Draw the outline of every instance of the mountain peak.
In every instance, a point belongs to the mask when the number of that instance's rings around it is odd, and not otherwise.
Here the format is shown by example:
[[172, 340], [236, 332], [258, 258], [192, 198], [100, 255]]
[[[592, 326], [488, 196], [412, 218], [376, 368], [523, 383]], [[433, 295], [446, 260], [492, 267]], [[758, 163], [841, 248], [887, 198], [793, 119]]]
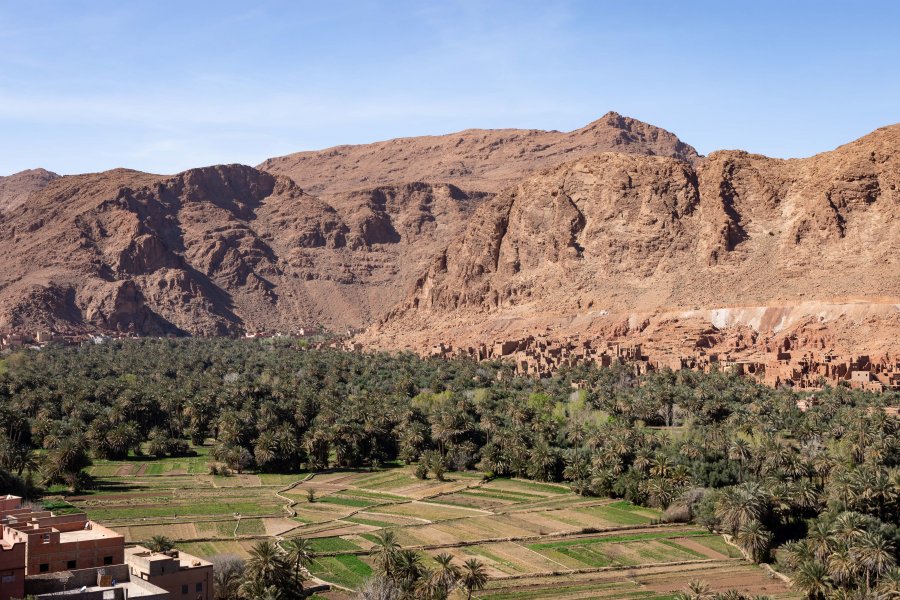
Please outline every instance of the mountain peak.
[[257, 168], [290, 177], [310, 193], [328, 195], [354, 189], [416, 181], [454, 184], [464, 189], [497, 192], [525, 173], [535, 172], [574, 158], [590, 156], [602, 152], [622, 152], [631, 154], [667, 156], [693, 163], [699, 159], [697, 152], [668, 131], [612, 111], [582, 128], [569, 132], [515, 129], [470, 129], [446, 135], [402, 138], [362, 145], [341, 146], [339, 153], [334, 148], [296, 153], [267, 160]]
[[[637, 335], [634, 323], [654, 322], [646, 340], [676, 352], [683, 341], [706, 334], [673, 324], [681, 314], [743, 306], [759, 328], [779, 321], [782, 311], [816, 319], [823, 302], [836, 306], [828, 314], [848, 316], [834, 337], [864, 351], [896, 348], [897, 327], [881, 317], [888, 310], [896, 322], [898, 189], [900, 127], [888, 127], [816, 157], [784, 161], [730, 150], [699, 161], [696, 152], [668, 131], [612, 111], [575, 132], [473, 129], [448, 135], [409, 138], [275, 158], [256, 169], [242, 165], [215, 165], [159, 176], [124, 169], [58, 178], [35, 169], [0, 182], [38, 182], [19, 207], [0, 214], [0, 327], [210, 334], [292, 330], [300, 324], [319, 323], [335, 331], [381, 323], [384, 339], [423, 349], [442, 341], [492, 343], [497, 337], [547, 328], [606, 339]], [[854, 332], [852, 319], [871, 316], [884, 335]], [[841, 298], [861, 298], [867, 309], [842, 309]]]
[[694, 164], [701, 158], [696, 149], [680, 140], [675, 134], [657, 126], [626, 116], [614, 111], [609, 111], [604, 116], [571, 133], [577, 135], [603, 138], [604, 143], [612, 145], [612, 151], [632, 152], [634, 148], [645, 148], [648, 152], [633, 152], [673, 157]]
[[32, 194], [44, 188], [52, 181], [59, 178], [59, 175], [42, 168], [34, 168], [21, 171], [5, 177], [0, 176], [0, 213], [10, 210], [25, 203]]

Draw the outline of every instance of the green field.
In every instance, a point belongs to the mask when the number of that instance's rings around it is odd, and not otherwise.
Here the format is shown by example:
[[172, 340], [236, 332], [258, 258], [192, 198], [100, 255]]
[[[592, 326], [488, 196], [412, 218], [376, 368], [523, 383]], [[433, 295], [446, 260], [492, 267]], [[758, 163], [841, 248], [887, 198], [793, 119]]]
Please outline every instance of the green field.
[[[644, 567], [680, 561], [701, 566], [711, 562], [745, 566], [721, 538], [687, 526], [654, 526], [661, 512], [621, 501], [577, 496], [563, 486], [515, 479], [484, 481], [479, 473], [448, 473], [445, 481], [416, 479], [410, 467], [395, 467], [377, 471], [332, 471], [315, 474], [244, 474], [225, 477], [208, 475], [208, 447], [198, 447], [196, 456], [153, 460], [142, 457], [121, 461], [97, 461], [90, 469], [98, 483], [97, 490], [81, 495], [46, 499], [55, 510], [84, 510], [93, 518], [123, 531], [128, 541], [142, 541], [154, 535], [169, 535], [183, 551], [209, 557], [220, 553], [246, 556], [255, 542], [274, 536], [309, 538], [316, 557], [309, 571], [316, 577], [337, 586], [328, 596], [332, 599], [359, 587], [373, 571], [367, 552], [381, 530], [394, 530], [402, 545], [423, 549], [423, 563], [431, 565], [434, 554], [448, 552], [460, 561], [475, 557], [484, 563], [493, 583], [477, 597], [503, 599], [586, 597], [596, 591], [599, 597], [662, 600], [683, 588], [680, 578], [676, 587], [645, 586], [631, 581], [579, 581], [573, 574], [547, 588], [542, 584], [556, 572]], [[315, 502], [308, 502], [308, 491], [313, 490]], [[725, 566], [708, 566], [712, 574]], [[532, 576], [537, 583], [524, 583]]]

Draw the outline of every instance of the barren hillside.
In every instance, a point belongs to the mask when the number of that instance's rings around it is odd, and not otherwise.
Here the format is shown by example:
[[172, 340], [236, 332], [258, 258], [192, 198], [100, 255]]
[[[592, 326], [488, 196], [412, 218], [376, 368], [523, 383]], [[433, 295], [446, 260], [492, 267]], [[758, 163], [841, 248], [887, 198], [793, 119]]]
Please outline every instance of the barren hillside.
[[0, 176], [0, 213], [14, 208], [26, 202], [32, 194], [43, 189], [53, 180], [60, 176], [44, 169], [30, 169], [7, 176]]
[[274, 173], [289, 176], [308, 192], [328, 197], [342, 192], [392, 183], [417, 181], [451, 183], [467, 190], [497, 192], [521, 178], [523, 174], [605, 151], [672, 157], [691, 162], [699, 160], [697, 152], [668, 131], [610, 111], [599, 119], [580, 129], [569, 132], [509, 129], [499, 130], [468, 130], [447, 135], [404, 138], [364, 145], [340, 146], [319, 151], [303, 152], [266, 160], [257, 168]]
[[704, 159], [666, 131], [612, 113], [572, 133], [524, 131], [468, 131], [447, 136], [405, 139], [266, 160], [263, 170], [237, 165], [200, 168], [169, 177], [122, 170], [59, 178], [37, 171], [0, 180], [16, 196], [0, 214], [0, 329], [116, 330], [140, 333], [238, 334], [249, 331], [292, 331], [317, 323], [332, 330], [371, 327], [357, 339], [375, 347], [426, 349], [436, 342], [488, 342], [530, 333], [634, 338], [672, 351], [714, 326], [721, 343], [753, 345], [756, 336], [798, 331], [808, 345], [897, 352], [900, 297], [900, 126], [886, 127], [838, 149], [805, 159], [777, 160], [736, 151], [717, 152]]
[[[900, 126], [886, 127], [841, 148], [806, 159], [778, 160], [732, 151], [714, 153], [695, 166], [669, 158], [606, 153], [560, 165], [524, 179], [481, 207], [458, 242], [449, 244], [422, 276], [408, 299], [365, 339], [378, 344], [380, 337], [420, 348], [442, 341], [485, 342], [553, 329], [560, 335], [592, 333], [612, 337], [639, 333], [655, 322], [691, 318], [715, 309], [732, 309], [732, 324], [747, 323], [771, 332], [800, 323], [807, 317], [840, 323], [840, 339], [897, 350], [896, 320], [900, 298]], [[860, 327], [844, 323], [851, 312], [845, 306], [855, 306], [857, 320], [887, 318], [893, 327]], [[768, 321], [740, 316], [742, 306], [751, 316], [770, 307]]]
[[[10, 260], [0, 268], [0, 327], [127, 330], [143, 333], [175, 332], [215, 334], [270, 330], [292, 331], [316, 323], [336, 330], [369, 325], [392, 308], [445, 244], [459, 235], [473, 211], [499, 187], [501, 179], [520, 176], [532, 168], [612, 148], [644, 154], [661, 153], [696, 159], [696, 152], [663, 130], [613, 113], [572, 134], [504, 131], [465, 132], [442, 138], [415, 138], [341, 149], [345, 155], [367, 157], [367, 173], [357, 181], [340, 174], [352, 165], [331, 150], [315, 153], [318, 196], [310, 195], [293, 182], [309, 187], [305, 172], [282, 168], [286, 158], [266, 161], [268, 172], [236, 165], [196, 169], [169, 178], [122, 170], [50, 180], [43, 186], [33, 186], [27, 203], [10, 206], [0, 224], [0, 245]], [[477, 180], [435, 170], [450, 145], [481, 174]]]

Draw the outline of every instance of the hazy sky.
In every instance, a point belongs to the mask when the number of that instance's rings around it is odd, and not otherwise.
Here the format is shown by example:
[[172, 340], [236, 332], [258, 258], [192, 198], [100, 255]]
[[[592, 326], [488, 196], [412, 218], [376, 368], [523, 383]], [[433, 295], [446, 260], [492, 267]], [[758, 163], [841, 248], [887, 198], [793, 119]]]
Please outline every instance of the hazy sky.
[[719, 148], [740, 148], [779, 157], [803, 156], [826, 150], [900, 119], [900, 2], [692, 1], [386, 1], [251, 2], [245, 1], [0, 1], [0, 175], [40, 166], [65, 174], [123, 167], [166, 173], [214, 163], [237, 162], [256, 164], [266, 158], [299, 150], [480, 127], [512, 127], [573, 130], [612, 110], [667, 128], [705, 154]]

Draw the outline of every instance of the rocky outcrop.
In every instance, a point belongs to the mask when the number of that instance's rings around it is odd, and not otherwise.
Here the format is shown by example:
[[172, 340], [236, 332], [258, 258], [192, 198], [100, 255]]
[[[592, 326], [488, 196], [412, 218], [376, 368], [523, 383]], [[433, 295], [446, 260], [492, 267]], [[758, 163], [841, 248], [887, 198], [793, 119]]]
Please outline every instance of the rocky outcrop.
[[371, 346], [424, 350], [441, 341], [460, 346], [548, 333], [602, 339], [635, 339], [655, 351], [701, 352], [714, 347], [752, 348], [790, 329], [791, 339], [819, 350], [845, 345], [896, 352], [900, 287], [899, 126], [886, 127], [841, 148], [802, 160], [778, 160], [736, 151], [721, 151], [704, 158], [664, 130], [613, 113], [570, 133], [513, 130], [481, 131], [343, 147], [265, 161], [262, 169], [226, 164], [165, 176], [125, 170], [50, 179], [0, 216], [0, 328], [222, 335], [256, 331], [292, 331], [317, 323], [335, 331], [373, 326], [358, 338]]
[[470, 191], [497, 192], [520, 179], [524, 174], [601, 152], [610, 151], [677, 158], [689, 162], [699, 161], [697, 152], [668, 131], [611, 111], [587, 126], [570, 132], [513, 129], [493, 130], [472, 129], [447, 135], [404, 138], [364, 145], [340, 146], [319, 151], [297, 153], [267, 160], [257, 167], [263, 170], [288, 176], [311, 193], [329, 198], [332, 194], [402, 182], [450, 183]]
[[[566, 327], [578, 318], [582, 319], [566, 331], [576, 335], [590, 312], [607, 324], [639, 314], [652, 322], [654, 314], [679, 309], [800, 304], [807, 300], [832, 301], [839, 299], [882, 305], [900, 304], [900, 192], [897, 187], [900, 170], [900, 126], [893, 125], [831, 152], [800, 160], [778, 160], [731, 151], [714, 153], [695, 166], [672, 158], [605, 153], [532, 175], [479, 208], [459, 242], [449, 246], [420, 278], [409, 296], [372, 335], [373, 341], [382, 335], [421, 348], [440, 341], [492, 342], [493, 332], [519, 327], [521, 334], [535, 327]], [[896, 332], [888, 328], [880, 338], [897, 351]], [[633, 334], [607, 327], [607, 335]]]
[[192, 170], [170, 177], [119, 170], [106, 173], [61, 178], [0, 220], [0, 243], [9, 259], [0, 269], [0, 328], [41, 328], [124, 331], [144, 334], [177, 333], [221, 335], [270, 330], [292, 331], [304, 326], [321, 324], [333, 329], [363, 326], [387, 311], [439, 246], [459, 232], [468, 215], [486, 194], [465, 192], [451, 185], [414, 182], [336, 195], [332, 204], [307, 194], [291, 180], [238, 164]]
[[53, 180], [59, 178], [58, 174], [39, 168], [22, 171], [8, 176], [0, 176], [0, 213], [13, 209], [25, 203], [32, 194], [43, 189]]

